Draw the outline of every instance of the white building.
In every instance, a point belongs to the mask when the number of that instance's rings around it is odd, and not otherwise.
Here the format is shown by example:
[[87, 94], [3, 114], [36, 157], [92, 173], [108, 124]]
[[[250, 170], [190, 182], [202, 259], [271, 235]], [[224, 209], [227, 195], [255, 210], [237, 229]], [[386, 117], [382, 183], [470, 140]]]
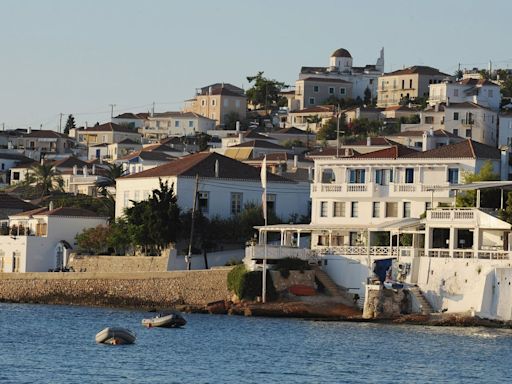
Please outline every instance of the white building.
[[[334, 51], [330, 57], [328, 67], [302, 67], [299, 76], [298, 83], [299, 87], [295, 89], [295, 95], [292, 97], [287, 97], [289, 101], [288, 109], [291, 111], [308, 107], [320, 104], [322, 100], [330, 96], [336, 96], [337, 98], [349, 96], [354, 99], [359, 98], [364, 101], [367, 88], [372, 99], [377, 97], [377, 85], [378, 79], [384, 72], [384, 48], [381, 49], [380, 55], [375, 64], [371, 64], [360, 67], [353, 66], [353, 59], [348, 50], [341, 48]], [[318, 80], [312, 83], [311, 87], [304, 87], [301, 82], [309, 78]], [[325, 83], [322, 90], [322, 83], [317, 81], [320, 79]], [[310, 103], [312, 97], [315, 103]], [[335, 82], [340, 80], [340, 84]]]
[[168, 137], [194, 136], [198, 133], [207, 133], [207, 131], [215, 129], [216, 121], [193, 112], [166, 112], [162, 113], [156, 113], [148, 117], [143, 128], [141, 130], [142, 135], [149, 140], [159, 140]]
[[111, 120], [111, 122], [116, 124], [126, 126], [133, 129], [138, 129], [144, 126], [147, 119], [150, 114], [148, 113], [135, 113], [127, 112], [114, 117]]
[[[193, 204], [196, 174], [199, 178], [198, 197], [198, 205], [205, 216], [226, 218], [239, 213], [244, 209], [245, 204], [250, 203], [261, 205], [262, 197], [262, 192], [259, 169], [216, 153], [201, 152], [171, 162], [164, 165], [135, 174], [116, 179], [116, 217], [122, 216], [124, 209], [131, 205], [130, 200], [139, 201], [146, 199], [153, 189], [159, 189], [159, 180], [168, 181], [169, 185], [173, 184], [180, 208], [185, 211], [191, 209]], [[273, 211], [277, 216], [286, 220], [293, 214], [307, 215], [309, 210], [309, 182], [300, 183], [269, 173], [267, 188], [268, 193], [267, 202], [269, 211]]]
[[59, 208], [53, 209], [39, 208], [34, 210], [9, 216], [9, 234], [0, 236], [0, 272], [46, 272], [50, 269], [61, 269], [66, 266], [68, 254], [76, 245], [75, 237], [85, 229], [106, 224], [107, 218], [98, 217], [95, 213], [79, 208]]
[[484, 79], [474, 79], [468, 78], [457, 82], [445, 82], [429, 85], [429, 105], [433, 105], [441, 103], [459, 103], [470, 102], [490, 109], [497, 112], [500, 108], [501, 100], [501, 93], [499, 85], [491, 81]]
[[[321, 266], [336, 284], [361, 297], [366, 295], [366, 283], [373, 274], [375, 261], [394, 259], [402, 282], [408, 286], [418, 286], [434, 310], [451, 313], [470, 312], [483, 317], [511, 320], [512, 290], [506, 283], [512, 276], [512, 246], [511, 225], [497, 218], [495, 213], [479, 209], [479, 192], [475, 208], [453, 208], [457, 190], [512, 186], [511, 182], [483, 182], [478, 186], [461, 184], [465, 172], [477, 172], [486, 161], [490, 161], [496, 173], [503, 170], [502, 163], [508, 164], [508, 157], [497, 149], [469, 140], [422, 152], [418, 152], [401, 146], [396, 146], [370, 153], [343, 158], [327, 157], [315, 159], [315, 179], [311, 187], [312, 209], [312, 224], [302, 225], [283, 224], [259, 228], [261, 232], [276, 232], [281, 234], [280, 246], [270, 244], [266, 246], [270, 265], [273, 259], [289, 256], [304, 258]], [[247, 248], [245, 262], [254, 267], [254, 261], [262, 258], [264, 248], [262, 244]], [[413, 306], [420, 310], [419, 300], [413, 299]]]

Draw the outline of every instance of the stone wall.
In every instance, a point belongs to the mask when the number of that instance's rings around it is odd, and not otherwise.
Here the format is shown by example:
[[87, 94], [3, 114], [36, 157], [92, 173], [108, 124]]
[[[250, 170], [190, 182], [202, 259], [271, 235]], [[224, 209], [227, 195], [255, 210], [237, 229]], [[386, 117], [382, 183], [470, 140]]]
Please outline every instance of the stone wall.
[[227, 288], [227, 275], [230, 268], [212, 270], [140, 273], [72, 273], [0, 273], [0, 301], [7, 302], [21, 302], [36, 303], [125, 307], [146, 309], [157, 308], [170, 308], [177, 304], [194, 305], [204, 305], [210, 302], [229, 299], [229, 292]]
[[111, 273], [126, 272], [163, 272], [168, 271], [169, 261], [169, 256], [97, 256], [79, 255], [71, 254], [67, 266], [75, 271]]
[[389, 289], [385, 289], [380, 285], [370, 286], [372, 285], [366, 285], [366, 293], [363, 311], [363, 318], [368, 319], [387, 319], [399, 317], [401, 314], [411, 313], [411, 300], [407, 291], [402, 289], [397, 290]]
[[289, 276], [286, 278], [282, 277], [280, 271], [269, 271], [275, 288], [278, 293], [288, 290], [291, 286], [296, 285], [304, 285], [309, 286], [315, 288], [315, 272], [311, 270], [306, 270], [302, 272], [293, 270], [291, 270]]

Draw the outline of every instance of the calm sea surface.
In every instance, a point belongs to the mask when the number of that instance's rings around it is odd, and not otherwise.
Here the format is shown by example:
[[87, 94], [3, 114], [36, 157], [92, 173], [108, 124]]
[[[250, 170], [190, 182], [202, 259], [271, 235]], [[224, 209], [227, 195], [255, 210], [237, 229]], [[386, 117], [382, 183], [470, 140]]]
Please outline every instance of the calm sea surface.
[[[395, 326], [333, 322], [318, 322], [283, 319], [253, 318], [193, 314], [185, 315], [189, 324], [183, 329], [145, 329], [140, 324], [141, 319], [151, 315], [144, 312], [96, 308], [32, 305], [0, 304], [0, 382], [7, 383], [309, 383], [512, 383], [512, 332], [479, 328], [443, 328], [412, 326]], [[94, 335], [105, 327], [114, 325], [128, 327], [137, 333], [137, 343], [130, 346], [108, 346], [95, 344]]]

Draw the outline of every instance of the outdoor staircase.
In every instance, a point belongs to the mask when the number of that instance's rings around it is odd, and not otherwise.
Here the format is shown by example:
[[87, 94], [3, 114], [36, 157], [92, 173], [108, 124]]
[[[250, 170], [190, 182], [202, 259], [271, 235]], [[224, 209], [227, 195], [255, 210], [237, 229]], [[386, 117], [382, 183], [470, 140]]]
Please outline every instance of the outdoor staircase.
[[318, 266], [312, 266], [312, 270], [314, 270], [315, 274], [315, 278], [322, 284], [328, 294], [332, 297], [341, 300], [345, 305], [354, 306], [352, 295], [341, 287], [334, 283], [334, 282], [325, 271], [324, 271]]
[[419, 305], [422, 314], [426, 315], [430, 314], [434, 311], [432, 307], [428, 301], [426, 299], [419, 288], [419, 287], [416, 286], [408, 288], [409, 292], [415, 297]]

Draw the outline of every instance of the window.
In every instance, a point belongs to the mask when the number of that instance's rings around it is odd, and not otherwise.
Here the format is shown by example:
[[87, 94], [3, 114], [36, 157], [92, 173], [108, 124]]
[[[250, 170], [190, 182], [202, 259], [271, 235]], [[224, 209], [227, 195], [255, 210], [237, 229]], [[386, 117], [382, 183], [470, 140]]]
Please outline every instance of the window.
[[465, 136], [471, 138], [472, 136], [472, 134], [471, 129], [466, 129], [466, 131]]
[[375, 183], [379, 185], [387, 185], [391, 182], [393, 182], [393, 174], [392, 169], [377, 169], [375, 172]]
[[174, 128], [179, 128], [180, 126], [180, 121], [178, 120], [176, 120], [174, 126], [176, 127]]
[[193, 128], [194, 126], [194, 121], [190, 120], [189, 122], [188, 120], [188, 126], [189, 128]]
[[454, 89], [453, 91], [453, 95], [454, 97], [458, 97], [459, 95], [459, 91], [458, 89]]
[[398, 203], [396, 202], [386, 202], [386, 209], [385, 216], [388, 217], [397, 217], [398, 215]]
[[453, 120], [458, 121], [459, 119], [459, 114], [458, 112], [454, 112], [453, 115]]
[[449, 168], [448, 171], [448, 182], [451, 184], [457, 184], [459, 181], [459, 169], [457, 168]]
[[402, 89], [405, 89], [405, 80], [402, 80]]
[[333, 217], [344, 217], [345, 215], [345, 202], [341, 202], [337, 201], [333, 203]]
[[215, 106], [216, 104], [216, 100], [215, 99], [211, 99], [211, 106]]
[[124, 206], [125, 208], [128, 207], [129, 203], [129, 191], [124, 191], [123, 199], [124, 201]]
[[234, 192], [232, 193], [231, 194], [231, 214], [235, 215], [240, 213], [242, 208], [242, 200], [243, 194], [238, 192]]
[[414, 183], [414, 169], [412, 168], [406, 168], [405, 171], [405, 177], [404, 182], [407, 183]]
[[358, 202], [351, 202], [351, 217], [356, 218], [358, 217]]
[[411, 217], [411, 202], [403, 202], [403, 216], [404, 218], [408, 218]]
[[372, 217], [375, 218], [379, 218], [380, 216], [380, 202], [373, 202], [372, 211]]
[[138, 191], [134, 191], [134, 201], [138, 202], [139, 200], [140, 202], [140, 192]]
[[340, 88], [340, 95], [345, 95], [346, 93], [346, 88]]
[[228, 107], [229, 105], [229, 101], [228, 99], [224, 99], [223, 102], [224, 107]]
[[365, 170], [363, 169], [350, 169], [350, 176], [349, 183], [353, 184], [356, 183], [365, 183]]
[[240, 107], [241, 103], [240, 105], [240, 100], [235, 100], [235, 106], [237, 109], [240, 108]]
[[412, 89], [413, 87], [413, 81], [414, 80], [410, 79], [409, 84], [409, 89]]
[[434, 117], [432, 116], [426, 116], [425, 119], [425, 124], [433, 124], [434, 122]]
[[329, 87], [329, 94], [334, 94], [334, 87]]
[[276, 212], [276, 195], [274, 194], [267, 194], [266, 198], [267, 200], [267, 204], [266, 202], [267, 208], [267, 213], [271, 213], [275, 214]]
[[319, 92], [319, 86], [314, 86], [313, 89], [314, 92], [317, 93]]
[[453, 134], [457, 136], [458, 136], [458, 129], [453, 129]]
[[208, 205], [209, 197], [209, 192], [203, 191], [199, 191], [198, 194], [198, 205], [200, 212], [204, 213], [208, 213], [209, 211], [209, 203]]
[[309, 103], [310, 105], [314, 105], [315, 103], [315, 99], [314, 97], [310, 97], [309, 99]]
[[431, 210], [432, 208], [432, 203], [430, 202], [426, 202], [425, 204], [425, 208], [426, 212], [427, 210]]
[[328, 202], [324, 201], [321, 201], [320, 204], [320, 217], [327, 217], [328, 213]]
[[5, 165], [3, 162], [1, 165], [1, 170], [5, 170]]
[[206, 100], [202, 99], [204, 100], [201, 100], [201, 106], [203, 106], [203, 108], [206, 104]]

